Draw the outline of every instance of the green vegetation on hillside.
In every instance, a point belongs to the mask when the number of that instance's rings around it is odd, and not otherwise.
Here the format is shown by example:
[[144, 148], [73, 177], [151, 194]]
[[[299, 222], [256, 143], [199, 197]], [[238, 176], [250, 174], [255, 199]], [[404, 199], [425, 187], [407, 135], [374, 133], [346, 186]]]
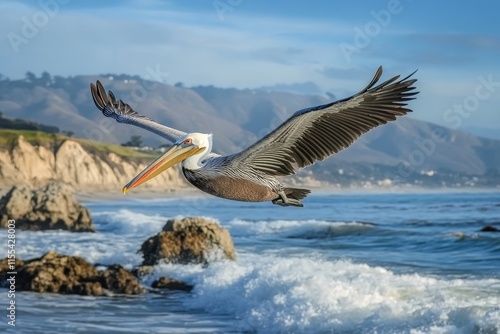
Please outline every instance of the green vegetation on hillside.
[[113, 144], [109, 143], [98, 142], [90, 140], [80, 139], [76, 139], [72, 138], [72, 140], [79, 142], [87, 151], [94, 153], [114, 153], [120, 156], [125, 158], [136, 159], [147, 159], [157, 157], [159, 153], [152, 151], [140, 151], [132, 149], [131, 148]]
[[60, 135], [38, 131], [26, 130], [4, 129], [0, 129], [0, 148], [7, 149], [11, 149], [13, 145], [21, 135], [25, 138], [25, 140], [34, 145], [42, 146], [47, 147], [53, 147], [55, 143], [62, 141], [65, 137]]
[[20, 136], [22, 135], [26, 141], [33, 145], [42, 146], [53, 149], [58, 147], [62, 142], [69, 139], [78, 142], [89, 152], [97, 154], [103, 154], [114, 153], [121, 157], [135, 160], [150, 159], [155, 157], [159, 154], [155, 152], [138, 151], [130, 148], [108, 143], [104, 143], [83, 139], [71, 138], [58, 134], [54, 134], [38, 131], [22, 130], [0, 129], [0, 149], [4, 149], [11, 150], [13, 146]]

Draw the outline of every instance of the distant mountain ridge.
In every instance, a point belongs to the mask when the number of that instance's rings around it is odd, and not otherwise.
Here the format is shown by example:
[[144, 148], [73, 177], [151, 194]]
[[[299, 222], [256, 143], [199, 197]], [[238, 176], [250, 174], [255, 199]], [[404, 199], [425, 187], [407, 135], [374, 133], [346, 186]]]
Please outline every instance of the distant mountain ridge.
[[500, 140], [500, 130], [495, 128], [481, 127], [474, 126], [470, 126], [468, 127], [464, 127], [463, 130], [467, 132], [477, 136], [489, 138], [496, 139]]
[[[115, 143], [123, 143], [133, 135], [141, 135], [147, 145], [157, 145], [166, 143], [162, 138], [141, 129], [128, 125], [118, 124], [114, 120], [103, 117], [93, 104], [89, 91], [89, 84], [98, 79], [119, 98], [128, 103], [140, 113], [167, 125], [184, 131], [214, 133], [214, 150], [220, 153], [234, 153], [248, 146], [280, 124], [296, 110], [329, 102], [325, 97], [273, 91], [245, 89], [228, 89], [206, 86], [188, 88], [141, 80], [137, 76], [88, 76], [31, 78], [27, 80], [0, 81], [0, 109], [6, 117], [20, 118], [56, 126], [62, 130], [74, 132], [74, 136]], [[430, 186], [498, 186], [500, 178], [500, 140], [482, 138], [463, 132], [416, 120], [406, 116], [370, 132], [344, 151], [301, 172], [299, 176], [317, 179], [332, 184], [347, 186], [360, 186], [404, 184]], [[366, 83], [360, 81], [360, 89]], [[420, 94], [417, 98], [426, 98]]]

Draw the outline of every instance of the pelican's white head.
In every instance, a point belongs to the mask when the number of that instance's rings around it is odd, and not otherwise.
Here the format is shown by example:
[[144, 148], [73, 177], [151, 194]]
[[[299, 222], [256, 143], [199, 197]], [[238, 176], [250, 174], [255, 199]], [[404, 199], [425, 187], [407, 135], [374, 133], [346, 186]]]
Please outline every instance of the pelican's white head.
[[194, 170], [201, 168], [203, 165], [203, 161], [207, 155], [211, 152], [212, 146], [212, 134], [193, 133], [189, 133], [178, 139], [170, 149], [158, 158], [135, 177], [128, 184], [123, 187], [122, 192], [125, 194], [127, 190], [131, 189], [155, 177], [164, 171], [178, 163], [181, 162], [183, 167], [187, 169]]
[[203, 161], [208, 154], [211, 153], [212, 147], [212, 134], [194, 133], [188, 133], [177, 141], [176, 144], [180, 142], [185, 143], [190, 141], [193, 146], [200, 148], [205, 148], [205, 149], [185, 158], [182, 162], [182, 166], [187, 169], [194, 170], [198, 169], [203, 167]]

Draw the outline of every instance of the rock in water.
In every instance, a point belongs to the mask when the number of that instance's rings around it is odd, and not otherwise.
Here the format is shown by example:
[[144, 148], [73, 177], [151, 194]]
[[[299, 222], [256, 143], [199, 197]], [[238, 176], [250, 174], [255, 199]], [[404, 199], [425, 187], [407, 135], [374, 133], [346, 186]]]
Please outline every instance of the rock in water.
[[221, 257], [235, 261], [236, 257], [233, 243], [228, 231], [220, 226], [217, 222], [197, 217], [188, 217], [183, 219], [172, 219], [167, 222], [162, 231], [155, 236], [150, 238], [143, 243], [140, 250], [143, 254], [143, 265], [153, 265], [162, 261], [172, 263], [180, 263], [184, 264], [193, 263], [207, 263], [213, 260]]
[[152, 284], [152, 288], [159, 289], [174, 290], [190, 292], [193, 288], [193, 286], [184, 282], [176, 280], [166, 277], [160, 277], [159, 279], [155, 280]]
[[495, 227], [491, 225], [487, 225], [483, 227], [480, 231], [481, 232], [500, 232], [500, 229]]
[[98, 281], [101, 285], [105, 289], [117, 294], [121, 294], [132, 295], [140, 294], [146, 292], [146, 289], [141, 286], [137, 278], [131, 273], [120, 265], [116, 264], [109, 267], [100, 273], [99, 279]]
[[15, 220], [16, 228], [27, 230], [40, 230], [61, 229], [78, 232], [95, 232], [89, 211], [84, 207], [74, 198], [71, 187], [63, 183], [57, 182], [52, 182], [34, 190], [24, 185], [14, 186], [0, 201], [0, 227], [6, 228], [10, 219]]
[[[16, 284], [16, 289], [20, 291], [27, 291], [69, 294], [74, 294], [100, 296], [108, 295], [109, 293], [133, 295], [144, 293], [146, 289], [140, 285], [139, 281], [128, 271], [119, 265], [113, 265], [102, 271], [97, 270], [95, 267], [80, 257], [60, 255], [53, 251], [50, 251], [40, 258], [34, 259], [27, 261], [21, 266], [17, 267]], [[5, 273], [0, 272], [0, 276]]]

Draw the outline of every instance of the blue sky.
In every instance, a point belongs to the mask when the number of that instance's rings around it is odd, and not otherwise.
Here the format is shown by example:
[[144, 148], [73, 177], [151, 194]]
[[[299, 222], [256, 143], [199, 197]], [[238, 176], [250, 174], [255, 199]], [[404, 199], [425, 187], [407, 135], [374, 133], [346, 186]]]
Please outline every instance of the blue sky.
[[386, 77], [398, 74], [406, 75], [417, 69], [418, 86], [421, 93], [412, 105], [415, 117], [459, 129], [474, 126], [500, 129], [500, 1], [419, 1], [413, 0], [365, 1], [267, 1], [257, 0], [161, 1], [108, 1], [43, 0], [39, 1], [0, 1], [0, 73], [13, 79], [22, 78], [28, 70], [38, 75], [43, 71], [56, 75], [115, 73], [136, 74], [146, 78], [149, 68], [158, 68], [167, 75], [165, 81], [172, 84], [180, 81], [187, 85], [211, 84], [222, 87], [248, 88], [313, 81], [323, 92], [330, 91], [340, 98], [356, 92], [368, 82], [378, 66], [383, 65]]

